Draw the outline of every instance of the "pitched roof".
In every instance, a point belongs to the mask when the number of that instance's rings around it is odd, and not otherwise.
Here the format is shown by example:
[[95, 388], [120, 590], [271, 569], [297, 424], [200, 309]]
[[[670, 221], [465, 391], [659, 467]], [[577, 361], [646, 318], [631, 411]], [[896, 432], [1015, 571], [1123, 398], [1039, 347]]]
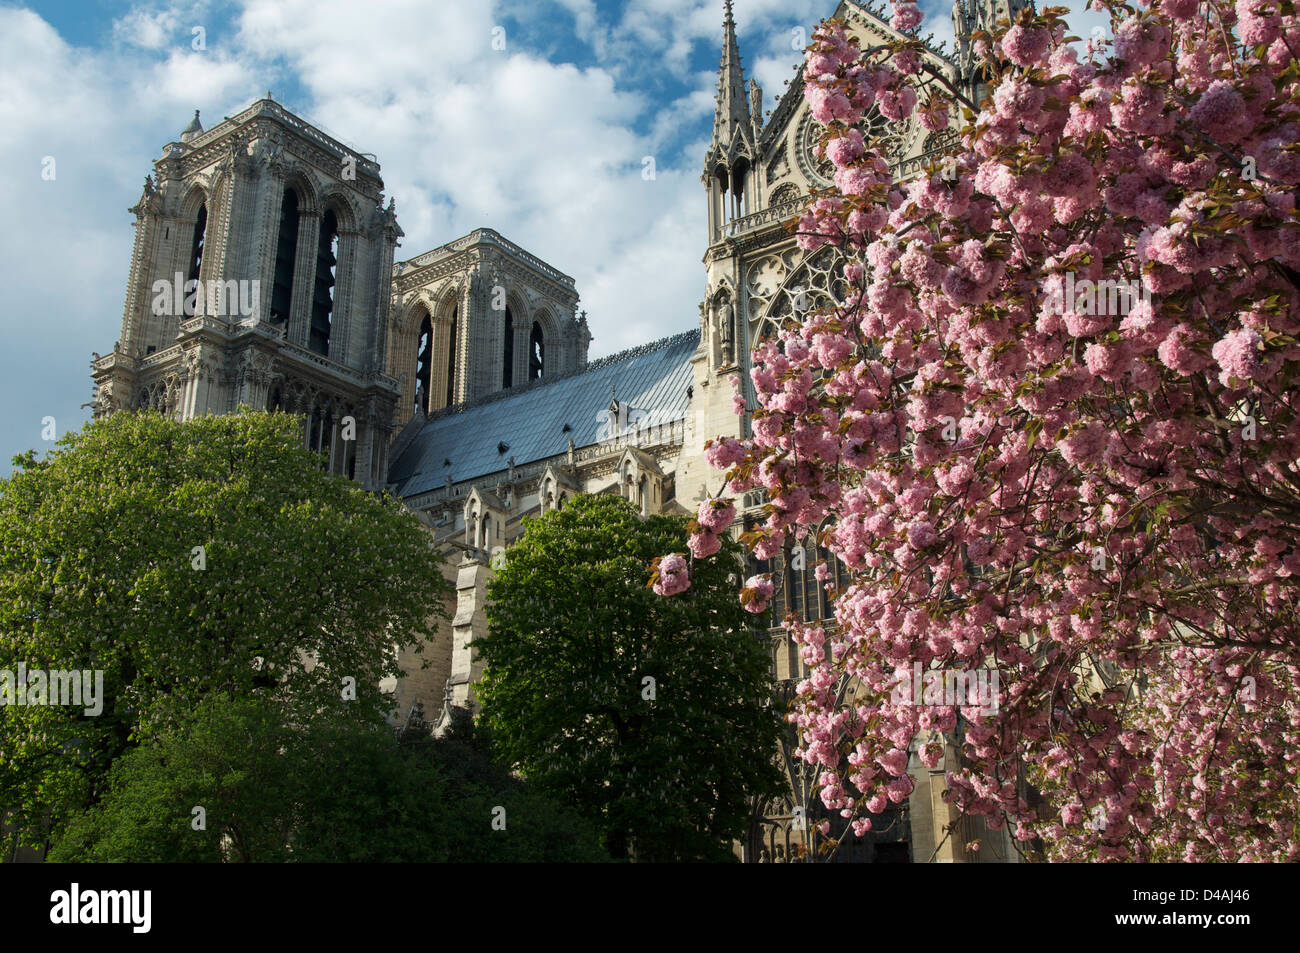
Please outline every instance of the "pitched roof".
[[500, 392], [433, 415], [390, 466], [389, 489], [400, 497], [414, 496], [445, 485], [449, 475], [454, 484], [504, 470], [513, 456], [516, 467], [564, 454], [571, 438], [576, 448], [588, 447], [610, 436], [608, 418], [612, 390], [618, 401], [631, 407], [631, 420], [646, 428], [686, 418], [693, 372], [690, 360], [699, 345], [700, 331], [693, 330], [594, 361], [581, 372]]

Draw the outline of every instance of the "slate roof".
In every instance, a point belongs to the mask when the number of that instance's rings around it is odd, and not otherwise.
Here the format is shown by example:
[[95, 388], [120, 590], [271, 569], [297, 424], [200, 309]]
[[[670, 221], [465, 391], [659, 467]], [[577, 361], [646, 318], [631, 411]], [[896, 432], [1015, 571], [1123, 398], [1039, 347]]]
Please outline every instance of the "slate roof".
[[695, 329], [591, 362], [585, 369], [567, 376], [495, 393], [477, 401], [433, 415], [389, 468], [389, 489], [400, 497], [414, 496], [445, 485], [448, 475], [455, 484], [505, 470], [512, 456], [517, 467], [565, 453], [570, 438], [578, 449], [597, 443], [606, 436], [606, 414], [611, 402], [611, 384], [619, 401], [627, 403], [643, 429], [686, 418], [693, 372], [690, 360], [699, 345], [700, 332]]

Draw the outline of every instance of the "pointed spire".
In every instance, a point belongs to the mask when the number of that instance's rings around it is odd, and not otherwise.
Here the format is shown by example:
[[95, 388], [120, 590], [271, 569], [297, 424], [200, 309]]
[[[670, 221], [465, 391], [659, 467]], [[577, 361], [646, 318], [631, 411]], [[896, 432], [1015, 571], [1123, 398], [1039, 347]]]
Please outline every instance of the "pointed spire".
[[725, 152], [742, 130], [748, 129], [750, 122], [749, 102], [737, 40], [731, 0], [725, 0], [724, 37], [720, 67], [712, 147], [711, 152], [719, 150]]

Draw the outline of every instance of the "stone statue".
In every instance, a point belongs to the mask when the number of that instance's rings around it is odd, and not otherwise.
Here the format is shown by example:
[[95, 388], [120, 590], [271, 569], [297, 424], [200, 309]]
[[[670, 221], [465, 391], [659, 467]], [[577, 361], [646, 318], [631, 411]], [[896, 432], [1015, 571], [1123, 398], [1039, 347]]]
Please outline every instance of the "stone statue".
[[749, 85], [750, 109], [752, 119], [756, 125], [762, 126], [763, 122], [763, 114], [762, 110], [763, 98], [761, 86], [755, 80], [751, 79]]
[[162, 209], [162, 196], [154, 181], [152, 174], [145, 177], [140, 201], [127, 211], [140, 217], [146, 214], [158, 214]]

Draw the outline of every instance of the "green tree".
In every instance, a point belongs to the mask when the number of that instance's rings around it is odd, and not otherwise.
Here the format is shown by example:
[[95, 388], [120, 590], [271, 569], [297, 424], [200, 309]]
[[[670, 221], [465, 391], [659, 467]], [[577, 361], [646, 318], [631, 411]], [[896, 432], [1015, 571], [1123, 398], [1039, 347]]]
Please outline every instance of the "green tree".
[[[50, 860], [76, 862], [176, 862], [609, 861], [594, 827], [506, 773], [485, 756], [471, 735], [440, 741], [412, 736], [401, 743], [389, 727], [333, 717], [316, 718], [311, 724], [290, 724], [275, 701], [238, 699], [223, 695], [206, 699], [191, 715], [122, 756], [113, 765], [109, 792], [99, 804], [74, 817], [50, 852]], [[195, 807], [203, 807], [202, 824], [196, 822]]]
[[398, 673], [393, 645], [419, 643], [430, 620], [444, 614], [440, 558], [429, 535], [395, 502], [321, 470], [320, 458], [302, 446], [300, 421], [283, 414], [243, 413], [178, 423], [154, 414], [117, 414], [66, 437], [41, 461], [32, 452], [15, 459], [16, 473], [0, 483], [0, 669], [87, 670], [103, 672], [103, 711], [88, 717], [81, 707], [1, 705], [0, 710], [0, 813], [9, 812], [24, 843], [44, 843], [69, 814], [94, 803], [105, 793], [109, 768], [139, 733], [150, 734], [177, 723], [204, 698], [218, 691], [245, 698], [273, 698], [303, 721], [327, 711], [368, 724], [390, 704], [378, 688], [382, 679]]
[[483, 720], [503, 758], [548, 791], [557, 793], [600, 826], [612, 856], [648, 861], [729, 859], [731, 842], [745, 830], [749, 797], [780, 792], [782, 781], [773, 763], [780, 727], [767, 655], [750, 630], [736, 595], [740, 547], [726, 538], [722, 557], [697, 564], [691, 589], [681, 597], [659, 598], [646, 585], [649, 563], [665, 552], [685, 550], [688, 521], [678, 517], [641, 517], [630, 503], [613, 496], [582, 496], [558, 511], [527, 522], [523, 538], [510, 548], [488, 591], [489, 634], [475, 642], [486, 668], [476, 691], [483, 704]]

